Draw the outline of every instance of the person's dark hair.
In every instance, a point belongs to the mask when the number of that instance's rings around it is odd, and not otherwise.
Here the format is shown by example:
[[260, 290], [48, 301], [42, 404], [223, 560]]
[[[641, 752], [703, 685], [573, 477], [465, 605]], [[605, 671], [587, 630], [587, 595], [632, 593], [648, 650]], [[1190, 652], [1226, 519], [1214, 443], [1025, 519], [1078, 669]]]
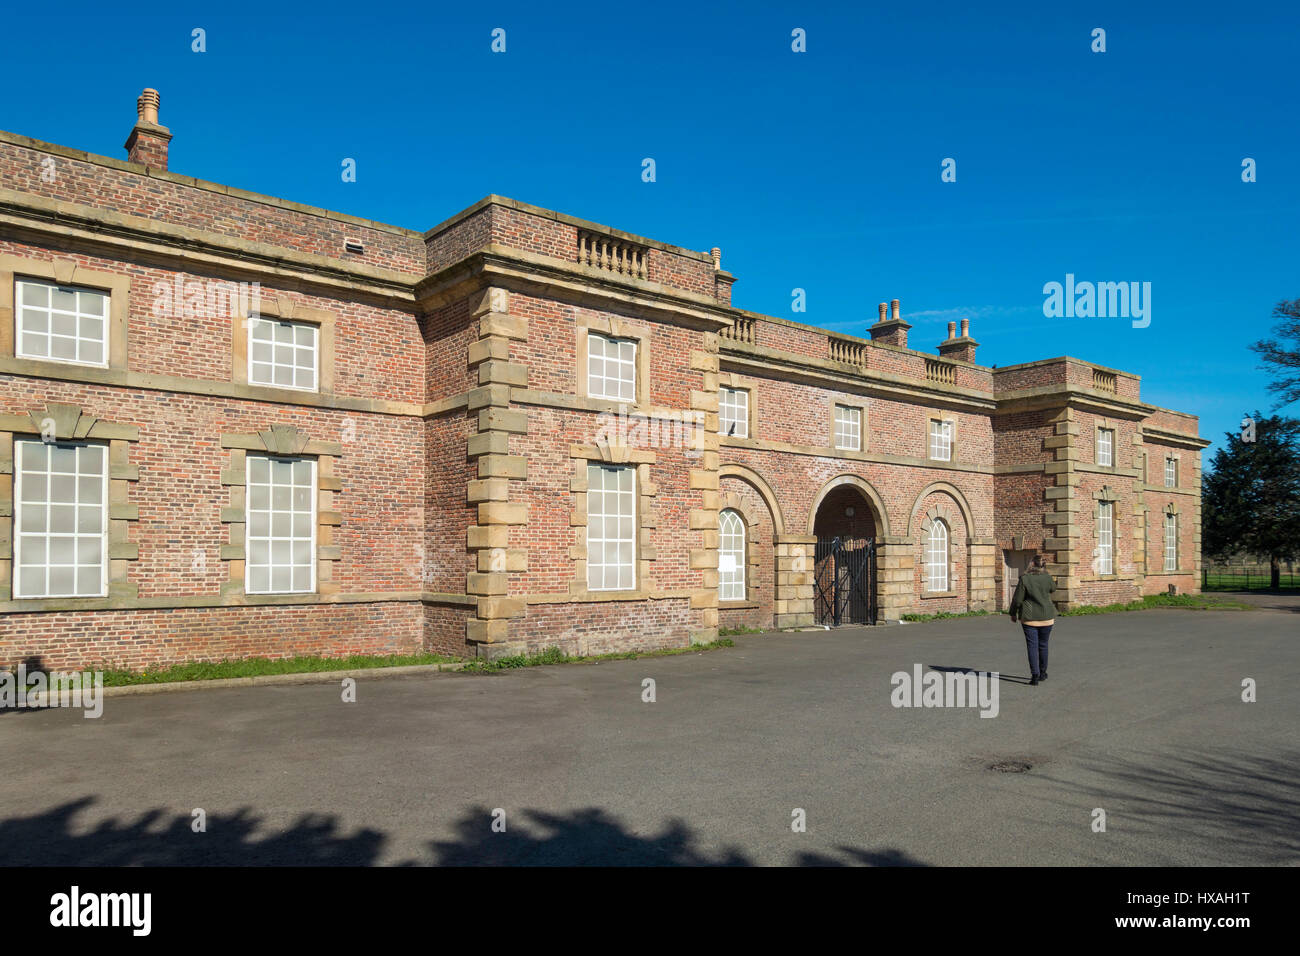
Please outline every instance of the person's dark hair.
[[1038, 572], [1046, 572], [1047, 560], [1044, 555], [1039, 554], [1034, 556], [1030, 564], [1030, 570]]

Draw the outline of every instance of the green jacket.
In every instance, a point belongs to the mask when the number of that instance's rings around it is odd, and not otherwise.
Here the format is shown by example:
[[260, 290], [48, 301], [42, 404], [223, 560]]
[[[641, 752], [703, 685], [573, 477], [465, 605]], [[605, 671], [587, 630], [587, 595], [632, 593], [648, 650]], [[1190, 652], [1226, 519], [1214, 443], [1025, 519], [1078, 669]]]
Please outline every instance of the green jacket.
[[1020, 577], [1010, 608], [1010, 614], [1013, 620], [1046, 621], [1055, 619], [1056, 609], [1050, 595], [1056, 589], [1052, 576], [1045, 571], [1028, 571]]

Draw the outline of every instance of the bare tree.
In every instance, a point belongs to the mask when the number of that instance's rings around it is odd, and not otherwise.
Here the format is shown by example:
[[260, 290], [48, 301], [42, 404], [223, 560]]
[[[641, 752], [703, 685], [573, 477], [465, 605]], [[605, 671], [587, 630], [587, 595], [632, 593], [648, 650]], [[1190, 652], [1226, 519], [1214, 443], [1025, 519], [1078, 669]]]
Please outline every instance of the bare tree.
[[1274, 411], [1300, 399], [1300, 299], [1290, 301], [1283, 300], [1275, 306], [1272, 317], [1278, 321], [1272, 332], [1275, 337], [1258, 341], [1250, 347], [1261, 356], [1263, 363], [1260, 368], [1270, 373], [1273, 379], [1267, 387], [1272, 391], [1279, 393], [1280, 397], [1274, 406]]

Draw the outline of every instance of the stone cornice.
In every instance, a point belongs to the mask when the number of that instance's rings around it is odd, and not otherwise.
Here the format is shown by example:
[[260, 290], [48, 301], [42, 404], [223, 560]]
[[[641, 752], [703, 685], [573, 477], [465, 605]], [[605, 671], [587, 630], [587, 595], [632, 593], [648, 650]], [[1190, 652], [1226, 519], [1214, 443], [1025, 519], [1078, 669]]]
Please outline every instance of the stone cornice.
[[1156, 410], [1154, 406], [1099, 390], [1069, 385], [1053, 384], [1039, 387], [995, 393], [997, 415], [1019, 412], [1058, 408], [1067, 406], [1084, 410], [1100, 412], [1120, 418], [1136, 421], [1146, 418]]
[[775, 374], [806, 384], [838, 391], [882, 397], [907, 402], [921, 397], [928, 405], [943, 405], [979, 413], [990, 413], [995, 407], [992, 395], [963, 387], [914, 380], [875, 370], [862, 370], [842, 363], [818, 362], [802, 355], [723, 339], [720, 367], [743, 373]]
[[435, 308], [492, 285], [528, 294], [550, 297], [569, 304], [614, 311], [714, 332], [729, 326], [739, 311], [710, 298], [678, 290], [655, 282], [630, 278], [565, 260], [518, 250], [498, 243], [489, 243], [456, 263], [420, 281], [416, 286], [416, 301], [423, 310]]
[[1198, 436], [1187, 435], [1158, 428], [1144, 423], [1142, 430], [1144, 442], [1149, 438], [1161, 444], [1166, 444], [1198, 450], [1209, 446], [1213, 442]]

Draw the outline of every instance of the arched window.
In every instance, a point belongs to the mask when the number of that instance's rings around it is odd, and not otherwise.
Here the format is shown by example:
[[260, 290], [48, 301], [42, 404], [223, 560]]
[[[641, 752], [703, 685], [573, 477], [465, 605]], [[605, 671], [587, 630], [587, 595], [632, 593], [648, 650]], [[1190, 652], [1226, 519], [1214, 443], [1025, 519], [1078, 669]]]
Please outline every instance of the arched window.
[[935, 520], [931, 525], [926, 541], [924, 560], [927, 576], [927, 590], [933, 592], [941, 592], [949, 590], [949, 535], [947, 526], [943, 521]]
[[724, 601], [740, 601], [746, 598], [746, 554], [745, 525], [739, 513], [732, 509], [722, 510], [719, 519], [719, 600]]

